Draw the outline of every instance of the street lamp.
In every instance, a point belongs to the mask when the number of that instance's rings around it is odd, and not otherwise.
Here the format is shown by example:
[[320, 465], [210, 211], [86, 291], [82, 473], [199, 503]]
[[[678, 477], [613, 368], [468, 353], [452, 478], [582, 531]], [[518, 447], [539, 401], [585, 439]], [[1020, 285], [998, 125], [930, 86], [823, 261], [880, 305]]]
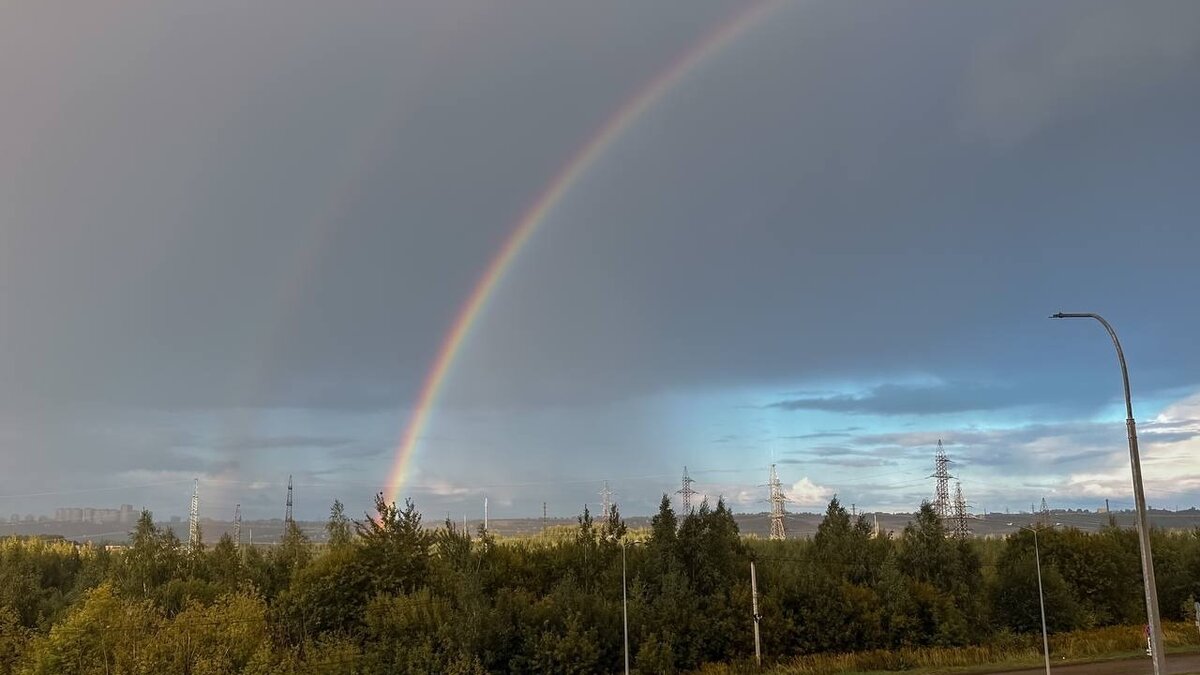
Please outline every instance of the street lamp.
[[[1035, 564], [1037, 575], [1043, 641], [1044, 657], [1046, 674], [1050, 675], [1050, 667], [1048, 643], [1048, 635], [1045, 611], [1045, 605], [1040, 565], [1040, 553], [1038, 543], [1038, 528], [1022, 526], [1017, 526], [1022, 530], [1030, 531], [1033, 533], [1035, 548]], [[1058, 527], [1062, 523], [1056, 523], [1048, 527]], [[1010, 527], [1015, 523], [1008, 523]]]
[[627, 542], [623, 539], [618, 540], [615, 536], [610, 535], [609, 539], [620, 542], [622, 554], [622, 591], [623, 613], [624, 649], [624, 656], [625, 674], [629, 675], [630, 671], [629, 641], [628, 632], [628, 625], [626, 568], [626, 547], [639, 545], [643, 543], [640, 541]]
[[1127, 434], [1129, 451], [1144, 584], [1144, 590], [1154, 675], [1166, 675], [1165, 656], [1163, 646], [1148, 520], [1146, 509], [1135, 422], [1132, 409], [1128, 372], [1122, 348], [1114, 329], [1103, 317], [1094, 313], [1067, 313], [1059, 312], [1049, 317], [1058, 319], [1069, 318], [1091, 318], [1101, 323], [1108, 333], [1115, 348], [1122, 374], [1127, 415]]

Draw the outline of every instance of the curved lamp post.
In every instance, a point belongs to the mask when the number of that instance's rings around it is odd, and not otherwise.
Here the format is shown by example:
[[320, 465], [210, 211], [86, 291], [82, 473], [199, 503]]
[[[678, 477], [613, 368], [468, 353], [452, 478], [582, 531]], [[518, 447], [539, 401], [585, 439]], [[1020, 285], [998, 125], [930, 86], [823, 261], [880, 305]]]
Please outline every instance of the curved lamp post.
[[1132, 409], [1129, 380], [1124, 354], [1114, 329], [1103, 317], [1094, 313], [1066, 313], [1060, 312], [1050, 316], [1055, 319], [1072, 318], [1089, 318], [1098, 321], [1107, 331], [1115, 348], [1122, 374], [1127, 415], [1127, 432], [1140, 548], [1148, 626], [1150, 634], [1151, 652], [1154, 675], [1166, 675], [1166, 671], [1152, 554], [1135, 422]]

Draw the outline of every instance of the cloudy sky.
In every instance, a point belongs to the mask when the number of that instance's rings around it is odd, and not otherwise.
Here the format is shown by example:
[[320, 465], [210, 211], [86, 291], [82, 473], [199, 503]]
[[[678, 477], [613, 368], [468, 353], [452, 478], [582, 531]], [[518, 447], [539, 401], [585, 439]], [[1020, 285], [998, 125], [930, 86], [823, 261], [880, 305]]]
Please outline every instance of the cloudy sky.
[[[1152, 506], [1200, 504], [1200, 270], [1200, 133], [1200, 4], [1087, 2], [779, 3], [682, 73], [581, 172], [504, 276], [456, 358], [403, 488], [433, 518], [479, 512], [486, 493], [495, 516], [578, 513], [608, 479], [626, 512], [647, 513], [687, 465], [701, 492], [763, 511], [767, 468], [774, 461], [798, 509], [818, 509], [833, 493], [866, 509], [909, 510], [931, 493], [932, 449], [943, 438], [970, 503], [993, 510], [1026, 508], [1044, 496], [1051, 506], [1131, 505], [1120, 381], [1111, 345], [1097, 324], [1046, 319], [1055, 310], [1102, 312], [1120, 332], [1130, 364]], [[133, 502], [165, 515], [186, 513], [191, 480], [199, 477], [205, 516], [281, 516], [288, 473], [296, 475], [298, 515], [319, 518], [336, 495], [359, 513], [385, 482], [424, 377], [463, 302], [522, 214], [575, 154], [635, 94], [748, 9], [746, 2], [258, 2], [216, 2], [24, 3], [0, 25], [0, 514]]]

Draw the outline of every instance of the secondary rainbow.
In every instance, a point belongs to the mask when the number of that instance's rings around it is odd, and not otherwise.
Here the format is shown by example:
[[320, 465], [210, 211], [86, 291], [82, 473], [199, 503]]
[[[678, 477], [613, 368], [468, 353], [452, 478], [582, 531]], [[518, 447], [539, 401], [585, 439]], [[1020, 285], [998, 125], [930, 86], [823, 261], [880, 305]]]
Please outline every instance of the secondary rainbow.
[[457, 356], [476, 321], [508, 269], [531, 237], [574, 184], [604, 153], [607, 147], [620, 137], [675, 84], [714, 54], [738, 38], [779, 3], [770, 1], [752, 4], [716, 28], [661, 71], [615, 111], [563, 166], [523, 214], [499, 250], [492, 258], [460, 309], [441, 345], [420, 389], [417, 401], [397, 448], [395, 460], [384, 492], [388, 501], [395, 501], [405, 482], [420, 438], [428, 424], [437, 399]]

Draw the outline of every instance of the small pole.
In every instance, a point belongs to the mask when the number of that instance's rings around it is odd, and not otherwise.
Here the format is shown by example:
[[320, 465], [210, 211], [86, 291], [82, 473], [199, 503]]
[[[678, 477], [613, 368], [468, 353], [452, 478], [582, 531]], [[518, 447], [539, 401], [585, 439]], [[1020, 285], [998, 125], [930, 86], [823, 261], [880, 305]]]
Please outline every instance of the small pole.
[[1045, 665], [1046, 675], [1050, 675], [1050, 668], [1047, 627], [1045, 613], [1045, 606], [1042, 582], [1040, 560], [1040, 553], [1038, 545], [1038, 534], [1037, 529], [1032, 529], [1035, 546], [1035, 564], [1037, 571], [1037, 575], [1039, 595], [1039, 603], [1041, 614]]
[[755, 565], [751, 560], [750, 565], [752, 592], [752, 603], [754, 627], [755, 648], [756, 664], [761, 667], [760, 619], [758, 608], [758, 598]]
[[626, 546], [623, 540], [621, 544], [622, 556], [622, 590], [623, 612], [624, 648], [625, 674], [629, 675], [630, 671], [629, 643], [628, 630], [627, 594], [626, 571]]

